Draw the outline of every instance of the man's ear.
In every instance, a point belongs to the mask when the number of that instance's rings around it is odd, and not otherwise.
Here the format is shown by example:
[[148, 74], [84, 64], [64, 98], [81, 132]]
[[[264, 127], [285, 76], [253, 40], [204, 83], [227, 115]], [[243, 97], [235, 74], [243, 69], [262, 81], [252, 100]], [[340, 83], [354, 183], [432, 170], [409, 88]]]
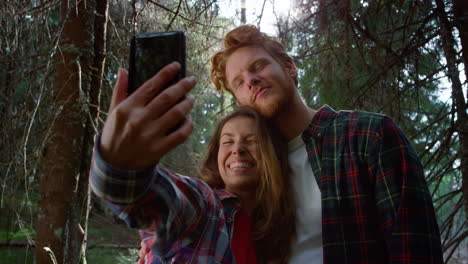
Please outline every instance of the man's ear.
[[226, 90], [232, 97], [232, 101], [230, 102], [234, 101], [237, 106], [241, 106], [239, 101], [237, 99], [234, 93], [235, 92], [230, 91], [232, 90], [226, 89]]
[[285, 65], [285, 70], [288, 75], [294, 80], [296, 79], [298, 74], [297, 69], [295, 65], [292, 61], [287, 61]]

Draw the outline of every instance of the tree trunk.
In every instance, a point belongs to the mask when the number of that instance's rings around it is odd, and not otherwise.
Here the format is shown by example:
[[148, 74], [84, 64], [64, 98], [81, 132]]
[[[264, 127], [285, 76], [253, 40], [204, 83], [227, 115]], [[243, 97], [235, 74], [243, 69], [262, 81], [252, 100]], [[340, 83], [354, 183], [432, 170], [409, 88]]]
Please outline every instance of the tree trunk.
[[457, 67], [456, 58], [455, 41], [452, 32], [452, 27], [449, 21], [445, 10], [445, 6], [443, 0], [436, 0], [436, 10], [440, 23], [440, 32], [444, 51], [447, 62], [448, 76], [452, 84], [452, 94], [453, 106], [457, 115], [456, 129], [459, 134], [461, 161], [462, 184], [465, 207], [465, 212], [468, 212], [468, 117], [466, 108], [466, 104], [462, 89], [462, 85], [459, 76], [459, 72]]
[[[458, 0], [453, 2], [455, 27], [456, 26], [459, 32], [461, 42], [462, 50], [463, 61], [465, 66], [465, 76], [468, 77], [468, 1], [462, 1]], [[468, 100], [468, 93], [467, 98]]]
[[[107, 26], [109, 1], [107, 0], [96, 0], [96, 8], [94, 24], [94, 60], [91, 69], [91, 85], [89, 93], [89, 114], [86, 125], [86, 135], [84, 136], [83, 147], [81, 162], [81, 175], [86, 176], [89, 172], [89, 161], [91, 158], [89, 154], [92, 152], [93, 142], [93, 138], [97, 131], [100, 109], [100, 102], [103, 76], [105, 67]], [[88, 233], [88, 218], [90, 210], [91, 194], [88, 182], [85, 177], [81, 182], [79, 189], [87, 194], [84, 198], [83, 202], [84, 206], [83, 211], [83, 217], [80, 222], [80, 224], [83, 228], [84, 237], [81, 247], [81, 259], [83, 259], [83, 263], [86, 264], [87, 235]]]
[[62, 0], [62, 17], [63, 29], [60, 42], [60, 49], [57, 53], [57, 61], [53, 89], [54, 107], [55, 111], [50, 115], [55, 117], [50, 124], [51, 135], [46, 144], [43, 173], [40, 182], [40, 190], [41, 198], [39, 204], [40, 209], [37, 226], [36, 264], [54, 263], [51, 259], [55, 258], [58, 263], [80, 263], [80, 251], [83, 240], [83, 232], [79, 225], [83, 207], [82, 202], [87, 195], [86, 188], [88, 173], [84, 174], [80, 171], [83, 148], [83, 140], [85, 132], [84, 123], [88, 116], [82, 105], [86, 102], [83, 98], [89, 86], [89, 63], [92, 35], [92, 15], [91, 1]]

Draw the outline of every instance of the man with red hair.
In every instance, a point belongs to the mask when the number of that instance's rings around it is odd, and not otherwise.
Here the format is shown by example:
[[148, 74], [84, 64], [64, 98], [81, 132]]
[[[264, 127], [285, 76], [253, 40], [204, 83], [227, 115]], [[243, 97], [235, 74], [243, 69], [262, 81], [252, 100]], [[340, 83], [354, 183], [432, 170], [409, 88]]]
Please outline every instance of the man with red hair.
[[317, 109], [309, 108], [301, 98], [297, 89], [297, 70], [292, 59], [279, 41], [261, 32], [255, 26], [243, 25], [227, 33], [224, 39], [224, 49], [213, 55], [211, 77], [218, 91], [227, 91], [235, 97], [237, 104], [251, 106], [270, 119], [289, 142], [289, 161], [291, 169], [290, 181], [294, 188], [297, 207], [297, 236], [292, 257], [289, 263], [443, 263], [439, 231], [430, 194], [419, 158], [403, 133], [391, 119], [380, 114], [358, 111], [335, 111], [328, 106]]

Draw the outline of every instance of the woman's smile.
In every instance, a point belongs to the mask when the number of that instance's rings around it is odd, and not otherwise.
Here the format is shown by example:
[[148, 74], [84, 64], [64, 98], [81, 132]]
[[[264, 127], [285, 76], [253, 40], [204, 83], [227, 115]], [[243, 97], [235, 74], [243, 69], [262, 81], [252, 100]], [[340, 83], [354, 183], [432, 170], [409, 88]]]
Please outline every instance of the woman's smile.
[[218, 153], [218, 166], [219, 172], [227, 190], [235, 194], [237, 192], [246, 188], [254, 188], [258, 185], [259, 179], [257, 168], [258, 157], [257, 152], [256, 127], [254, 120], [250, 117], [240, 116], [230, 119], [224, 126], [221, 131]]

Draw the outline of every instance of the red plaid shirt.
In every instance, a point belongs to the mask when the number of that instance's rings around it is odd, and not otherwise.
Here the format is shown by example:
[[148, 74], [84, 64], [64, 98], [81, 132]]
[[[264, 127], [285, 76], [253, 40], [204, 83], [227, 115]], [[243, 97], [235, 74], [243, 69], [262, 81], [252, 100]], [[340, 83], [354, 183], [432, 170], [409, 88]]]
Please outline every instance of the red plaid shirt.
[[322, 231], [324, 263], [329, 264], [373, 263], [377, 264], [392, 263], [443, 263], [439, 232], [431, 198], [419, 158], [407, 139], [391, 119], [379, 114], [355, 111], [335, 111], [326, 105], [317, 112], [308, 128], [302, 133], [312, 169], [321, 192], [322, 206]]
[[235, 262], [231, 246], [235, 216], [240, 207], [238, 198], [224, 190], [213, 190], [202, 180], [183, 176], [171, 171], [158, 167], [135, 171], [127, 171], [114, 168], [103, 160], [95, 146], [90, 176], [90, 185], [94, 193], [104, 201], [114, 213], [126, 222], [129, 227], [146, 230], [141, 233], [143, 240], [151, 250], [144, 263], [191, 263], [195, 264], [216, 263], [230, 264]]

